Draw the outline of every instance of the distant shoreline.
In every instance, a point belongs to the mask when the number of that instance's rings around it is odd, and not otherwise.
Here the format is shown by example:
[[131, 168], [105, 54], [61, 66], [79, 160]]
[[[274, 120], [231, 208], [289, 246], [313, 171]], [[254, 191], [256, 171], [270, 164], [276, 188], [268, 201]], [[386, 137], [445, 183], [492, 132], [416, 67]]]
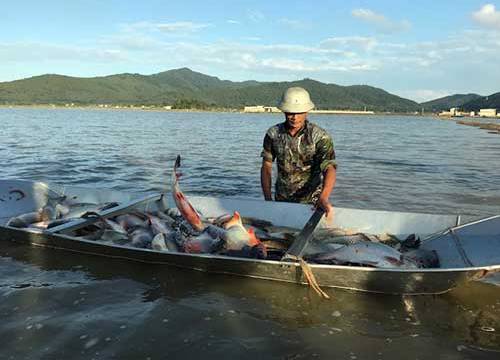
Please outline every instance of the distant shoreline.
[[[197, 112], [226, 113], [236, 113], [258, 115], [281, 114], [281, 112], [245, 112], [241, 109], [218, 108], [208, 109], [167, 109], [161, 106], [114, 106], [110, 105], [106, 107], [98, 105], [75, 105], [71, 106], [51, 104], [34, 104], [28, 105], [8, 104], [10, 105], [0, 104], [0, 109], [33, 109], [56, 110], [66, 109], [67, 110], [86, 110], [109, 111], [141, 111], [164, 112]], [[328, 115], [368, 116], [418, 116], [437, 117], [437, 114], [431, 113], [425, 113], [423, 114], [414, 112], [410, 113], [400, 112], [367, 112], [352, 110], [317, 110], [315, 111], [311, 111], [310, 114], [323, 116]]]

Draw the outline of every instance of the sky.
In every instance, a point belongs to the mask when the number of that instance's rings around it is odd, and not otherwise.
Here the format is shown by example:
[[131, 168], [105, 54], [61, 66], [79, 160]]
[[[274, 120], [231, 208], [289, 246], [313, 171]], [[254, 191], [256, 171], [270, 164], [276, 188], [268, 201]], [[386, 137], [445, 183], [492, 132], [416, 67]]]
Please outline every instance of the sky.
[[487, 95], [500, 91], [500, 1], [453, 0], [421, 0], [413, 3], [389, 0], [369, 1], [343, 1], [323, 0], [313, 1], [228, 0], [180, 1], [156, 0], [127, 1], [123, 0], [19, 0], [3, 2], [0, 20], [0, 82], [51, 73], [83, 77], [103, 76], [119, 73], [138, 73], [146, 75], [183, 67], [225, 80], [291, 81], [306, 78], [342, 85], [364, 84], [382, 88], [391, 93], [420, 102], [456, 93], [475, 93]]

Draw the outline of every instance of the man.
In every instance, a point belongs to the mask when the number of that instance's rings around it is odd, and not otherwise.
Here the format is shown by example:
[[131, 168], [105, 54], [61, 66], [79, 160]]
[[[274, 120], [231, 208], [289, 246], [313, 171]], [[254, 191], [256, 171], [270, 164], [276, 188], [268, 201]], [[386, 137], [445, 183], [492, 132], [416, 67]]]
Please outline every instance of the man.
[[307, 112], [313, 109], [314, 105], [307, 91], [300, 87], [291, 87], [285, 91], [278, 107], [285, 113], [285, 121], [270, 128], [265, 135], [262, 154], [261, 185], [265, 200], [272, 201], [272, 163], [276, 158], [278, 173], [275, 188], [275, 200], [292, 202], [307, 203], [323, 208], [327, 215], [332, 207], [329, 198], [336, 181], [336, 165], [334, 148], [332, 139], [326, 131], [307, 120]]

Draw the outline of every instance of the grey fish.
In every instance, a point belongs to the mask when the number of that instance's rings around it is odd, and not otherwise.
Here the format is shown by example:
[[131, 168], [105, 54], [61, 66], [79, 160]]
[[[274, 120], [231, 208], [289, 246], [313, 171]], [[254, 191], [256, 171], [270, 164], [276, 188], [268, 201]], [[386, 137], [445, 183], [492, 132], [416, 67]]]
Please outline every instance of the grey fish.
[[124, 244], [130, 242], [128, 238], [127, 234], [121, 231], [117, 231], [112, 229], [104, 229], [104, 230], [100, 238], [100, 240], [104, 241], [108, 241], [119, 244]]
[[167, 248], [165, 234], [161, 233], [158, 233], [158, 234], [154, 236], [153, 241], [152, 239], [151, 247], [153, 250], [162, 251], [168, 251], [168, 246]]
[[141, 218], [134, 214], [124, 214], [116, 217], [114, 220], [124, 228], [125, 230], [130, 231], [130, 229], [134, 228], [135, 227], [142, 227], [144, 226], [144, 222]]
[[106, 227], [107, 227], [113, 231], [126, 237], [127, 235], [127, 231], [118, 223], [112, 220], [105, 218], [103, 220]]
[[152, 241], [153, 237], [153, 233], [149, 230], [145, 228], [142, 228], [138, 227], [133, 231], [129, 234], [132, 244], [132, 246], [140, 248], [145, 248], [149, 247]]
[[331, 264], [344, 265], [355, 264], [380, 268], [390, 268], [413, 269], [418, 268], [418, 264], [413, 260], [404, 256], [398, 251], [384, 244], [365, 241], [361, 241], [354, 244], [344, 246], [331, 252], [310, 255], [308, 258], [314, 262]]
[[9, 220], [6, 225], [11, 227], [22, 228], [27, 227], [32, 224], [42, 222], [46, 222], [55, 219], [55, 211], [53, 207], [49, 205], [45, 205], [37, 211], [27, 213], [16, 216], [10, 219]]
[[155, 235], [162, 233], [162, 234], [169, 235], [173, 230], [165, 223], [158, 217], [148, 214], [148, 221], [152, 230]]
[[36, 211], [38, 212], [32, 212], [19, 215], [8, 220], [6, 224], [6, 226], [21, 228], [27, 227], [31, 224], [43, 221], [40, 212]]
[[167, 225], [171, 227], [174, 225], [175, 221], [172, 217], [161, 211], [158, 211], [151, 214], [159, 218], [164, 221]]
[[183, 244], [183, 248], [184, 252], [189, 253], [213, 253], [221, 250], [224, 244], [223, 240], [218, 238], [214, 239], [211, 235], [204, 231], [201, 235], [189, 237], [185, 240]]

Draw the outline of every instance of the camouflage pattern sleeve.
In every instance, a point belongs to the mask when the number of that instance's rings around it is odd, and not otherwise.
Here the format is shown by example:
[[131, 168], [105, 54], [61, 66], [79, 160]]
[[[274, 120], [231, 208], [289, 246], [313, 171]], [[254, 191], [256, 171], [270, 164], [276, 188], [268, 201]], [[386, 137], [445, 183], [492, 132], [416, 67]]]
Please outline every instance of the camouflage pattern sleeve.
[[261, 153], [261, 156], [264, 160], [272, 162], [274, 160], [275, 156], [272, 151], [272, 140], [268, 133], [266, 134], [264, 138], [263, 145], [263, 149]]
[[319, 162], [321, 171], [324, 172], [330, 164], [336, 169], [337, 165], [334, 148], [334, 144], [332, 138], [326, 133], [324, 133], [317, 142], [316, 147], [316, 155]]

